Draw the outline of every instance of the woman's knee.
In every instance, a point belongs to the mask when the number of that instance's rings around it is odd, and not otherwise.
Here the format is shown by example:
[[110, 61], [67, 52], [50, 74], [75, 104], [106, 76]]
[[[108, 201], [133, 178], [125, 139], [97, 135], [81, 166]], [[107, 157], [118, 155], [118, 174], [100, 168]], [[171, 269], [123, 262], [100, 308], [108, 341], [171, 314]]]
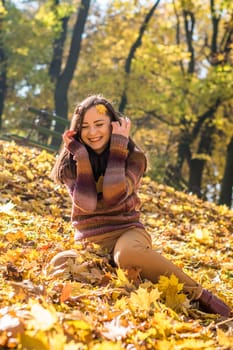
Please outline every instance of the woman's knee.
[[117, 241], [114, 248], [113, 253], [113, 259], [117, 266], [124, 267], [134, 266], [139, 266], [148, 253], [151, 248], [151, 239], [149, 235], [145, 232], [141, 230], [134, 229], [127, 232], [120, 237]]
[[144, 248], [146, 247], [132, 246], [130, 247], [128, 246], [124, 247], [121, 247], [117, 249], [114, 249], [114, 255], [113, 253], [114, 262], [115, 262], [117, 266], [124, 268], [129, 267], [136, 267], [140, 266], [149, 248], [150, 247]]

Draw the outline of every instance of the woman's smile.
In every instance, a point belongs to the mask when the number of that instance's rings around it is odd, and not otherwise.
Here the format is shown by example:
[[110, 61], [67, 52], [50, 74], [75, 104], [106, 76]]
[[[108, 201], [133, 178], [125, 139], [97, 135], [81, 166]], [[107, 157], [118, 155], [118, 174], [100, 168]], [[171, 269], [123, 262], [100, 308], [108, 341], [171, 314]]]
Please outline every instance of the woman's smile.
[[93, 138], [89, 138], [90, 142], [97, 142], [101, 140], [101, 137], [97, 137]]

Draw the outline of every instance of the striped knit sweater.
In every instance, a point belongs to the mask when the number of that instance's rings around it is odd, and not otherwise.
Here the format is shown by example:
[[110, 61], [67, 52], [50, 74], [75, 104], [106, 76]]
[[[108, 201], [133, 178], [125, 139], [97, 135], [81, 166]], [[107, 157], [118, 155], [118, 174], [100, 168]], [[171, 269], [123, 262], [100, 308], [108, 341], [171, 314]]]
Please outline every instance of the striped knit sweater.
[[141, 178], [145, 170], [146, 164], [146, 159], [143, 153], [136, 149], [129, 153], [127, 147], [128, 143], [128, 139], [122, 135], [112, 134], [108, 162], [104, 176], [102, 176], [95, 182], [87, 150], [84, 145], [76, 141], [72, 146], [73, 159], [76, 160], [77, 176], [75, 180], [67, 179], [63, 179], [66, 185], [72, 200], [72, 212], [71, 217], [72, 223], [75, 229], [75, 239], [77, 240], [109, 232], [134, 226], [143, 227], [139, 219], [139, 211], [140, 201], [136, 192]]

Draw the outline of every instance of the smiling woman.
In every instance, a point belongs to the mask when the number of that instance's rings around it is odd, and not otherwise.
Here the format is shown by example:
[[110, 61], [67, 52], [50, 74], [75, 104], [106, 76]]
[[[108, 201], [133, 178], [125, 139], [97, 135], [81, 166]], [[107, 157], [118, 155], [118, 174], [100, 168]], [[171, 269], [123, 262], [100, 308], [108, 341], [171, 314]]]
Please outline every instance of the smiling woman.
[[[137, 191], [142, 177], [146, 169], [147, 162], [144, 153], [136, 145], [130, 137], [131, 122], [114, 109], [111, 103], [101, 96], [95, 95], [87, 98], [76, 107], [70, 129], [63, 134], [64, 148], [53, 169], [52, 176], [55, 180], [65, 184], [72, 200], [72, 222], [75, 229], [75, 240], [80, 240], [85, 243], [92, 242], [96, 243], [110, 255], [115, 265], [124, 269], [135, 269], [140, 271], [141, 277], [156, 283], [161, 275], [170, 276], [174, 274], [183, 285], [184, 291], [191, 300], [198, 300], [201, 309], [207, 312], [216, 313], [226, 316], [230, 315], [231, 309], [222, 301], [205, 289], [171, 262], [153, 249], [151, 239], [140, 219], [140, 201]], [[70, 251], [62, 253], [63, 265], [65, 257], [70, 258]]]
[[[111, 134], [111, 121], [109, 116], [105, 113], [103, 109], [97, 108], [100, 107], [105, 107], [102, 105], [98, 105], [95, 107], [91, 107], [86, 113], [83, 122], [81, 130], [81, 139], [83, 143], [92, 148], [95, 152], [99, 154], [103, 152], [107, 146], [109, 142]], [[100, 114], [99, 109], [101, 112]]]

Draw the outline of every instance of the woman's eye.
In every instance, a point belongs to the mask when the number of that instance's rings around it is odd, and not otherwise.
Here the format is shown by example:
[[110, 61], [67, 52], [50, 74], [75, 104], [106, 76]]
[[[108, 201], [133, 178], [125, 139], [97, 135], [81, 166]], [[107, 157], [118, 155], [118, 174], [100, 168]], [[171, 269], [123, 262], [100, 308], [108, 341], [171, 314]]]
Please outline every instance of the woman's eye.
[[[101, 127], [105, 124], [103, 123], [99, 124], [95, 124], [95, 127]], [[82, 129], [86, 129], [90, 126], [87, 125], [84, 125], [80, 128]]]

